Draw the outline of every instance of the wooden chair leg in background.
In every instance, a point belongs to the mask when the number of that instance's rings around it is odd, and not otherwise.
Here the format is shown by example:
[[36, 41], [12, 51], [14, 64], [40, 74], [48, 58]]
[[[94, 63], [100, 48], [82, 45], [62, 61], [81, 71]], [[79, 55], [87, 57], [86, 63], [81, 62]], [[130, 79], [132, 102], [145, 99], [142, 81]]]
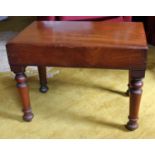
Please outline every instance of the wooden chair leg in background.
[[12, 67], [12, 71], [16, 74], [15, 79], [17, 82], [17, 87], [22, 100], [23, 108], [24, 116], [23, 114], [23, 119], [26, 121], [31, 121], [33, 117], [33, 114], [31, 108], [30, 101], [29, 92], [26, 79], [26, 75], [24, 74], [25, 68], [21, 67], [22, 68], [18, 67]]
[[144, 78], [145, 74], [145, 70], [137, 70], [139, 71], [132, 70], [134, 71], [130, 71], [131, 79], [129, 87], [130, 87], [130, 94], [129, 92], [130, 96], [130, 100], [129, 115], [129, 120], [126, 126], [127, 129], [132, 131], [138, 128], [138, 115], [139, 111], [140, 103], [142, 92], [142, 88], [143, 84], [142, 79]]
[[40, 89], [39, 87], [40, 92], [45, 93], [48, 91], [47, 83], [47, 79], [46, 75], [47, 77], [46, 72], [46, 67], [44, 66], [38, 66], [38, 70], [40, 83]]

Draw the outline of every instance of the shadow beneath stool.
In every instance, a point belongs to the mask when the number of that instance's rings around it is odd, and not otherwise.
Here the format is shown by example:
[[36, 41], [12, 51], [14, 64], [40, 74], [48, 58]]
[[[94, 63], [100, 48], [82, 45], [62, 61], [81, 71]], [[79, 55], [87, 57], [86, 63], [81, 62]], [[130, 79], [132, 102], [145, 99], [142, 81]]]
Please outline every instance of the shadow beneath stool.
[[[73, 122], [77, 124], [83, 124], [94, 127], [94, 126], [96, 127], [97, 126], [103, 128], [101, 127], [105, 128], [105, 127], [114, 130], [112, 129], [116, 129], [116, 128], [120, 130], [124, 131], [128, 130], [124, 127], [124, 124], [120, 124], [115, 121], [111, 122], [113, 121], [106, 120], [106, 119], [102, 117], [102, 118], [94, 116], [88, 115], [86, 115], [81, 112], [81, 113], [74, 111], [73, 111], [69, 108], [70, 109], [63, 108], [59, 106], [50, 106], [48, 105], [50, 104], [46, 105], [49, 110], [50, 108], [50, 110], [47, 116], [46, 117], [50, 116], [51, 117], [55, 117], [59, 120], [61, 121], [62, 120], [68, 122]], [[41, 111], [40, 110], [40, 115], [42, 115], [42, 113], [45, 117], [45, 114]]]
[[123, 131], [127, 131], [127, 130], [123, 124], [119, 124], [114, 122], [110, 122], [105, 120], [98, 120], [92, 117], [84, 117], [82, 118], [86, 120], [84, 121], [90, 121], [88, 122], [94, 123], [100, 125], [107, 126], [112, 128], [116, 128]]
[[14, 114], [9, 113], [11, 112], [0, 111], [1, 116], [0, 117], [3, 117], [4, 119], [8, 119], [20, 122], [23, 122], [22, 117], [20, 115]]
[[125, 97], [127, 96], [125, 91], [114, 90], [109, 88], [94, 84], [87, 83], [86, 81], [84, 82], [77, 82], [81, 80], [79, 80], [75, 78], [73, 79], [75, 80], [71, 79], [73, 80], [68, 80], [70, 79], [63, 81], [65, 80], [59, 79], [53, 79], [49, 80], [49, 84], [47, 85], [51, 85], [53, 84], [58, 85], [54, 88], [56, 88], [63, 85], [70, 85], [74, 86], [78, 87], [77, 86], [81, 87], [97, 89], [102, 91], [106, 91], [108, 92], [117, 94]]
[[127, 92], [117, 90], [113, 90], [105, 87], [99, 87], [97, 86], [96, 88], [103, 90], [108, 92], [117, 94], [123, 96], [127, 96], [126, 93]]

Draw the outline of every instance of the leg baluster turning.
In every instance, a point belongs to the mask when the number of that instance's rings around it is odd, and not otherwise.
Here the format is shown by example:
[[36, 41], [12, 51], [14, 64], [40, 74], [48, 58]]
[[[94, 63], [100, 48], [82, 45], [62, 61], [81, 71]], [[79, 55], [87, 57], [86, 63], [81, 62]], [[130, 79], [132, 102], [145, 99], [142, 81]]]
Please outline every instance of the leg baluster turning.
[[23, 105], [23, 113], [24, 111], [23, 119], [26, 121], [31, 121], [33, 117], [33, 112], [32, 114], [30, 103], [29, 92], [26, 81], [26, 77], [24, 73], [16, 73], [16, 77], [15, 78], [17, 82], [17, 87], [19, 91], [22, 101]]
[[40, 90], [39, 88], [40, 92], [45, 93], [48, 91], [47, 83], [46, 72], [46, 67], [44, 66], [38, 66], [39, 77], [40, 81]]
[[127, 129], [132, 131], [133, 130], [137, 129], [138, 127], [138, 122], [137, 124], [138, 119], [138, 115], [140, 104], [141, 97], [142, 93], [142, 89], [141, 89], [143, 85], [142, 79], [138, 78], [132, 78], [130, 82], [130, 104], [129, 117], [129, 121], [126, 126]]

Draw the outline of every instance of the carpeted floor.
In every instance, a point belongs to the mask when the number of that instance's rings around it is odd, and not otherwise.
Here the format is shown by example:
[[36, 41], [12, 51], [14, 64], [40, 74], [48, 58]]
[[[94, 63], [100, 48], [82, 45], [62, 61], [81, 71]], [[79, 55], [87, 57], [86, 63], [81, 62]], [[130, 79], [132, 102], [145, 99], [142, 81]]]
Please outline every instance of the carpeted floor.
[[[125, 129], [124, 125], [127, 121], [129, 104], [129, 98], [124, 96], [124, 93], [127, 88], [128, 76], [128, 71], [97, 69], [87, 69], [59, 68], [49, 69], [48, 74], [49, 75], [48, 84], [50, 88], [48, 93], [44, 94], [39, 93], [38, 88], [40, 87], [36, 70], [31, 71], [29, 68], [27, 71], [30, 89], [31, 104], [35, 115], [33, 122], [27, 123], [22, 120], [21, 102], [15, 87], [15, 82], [11, 73], [10, 72], [0, 73], [0, 138], [155, 138], [155, 97], [154, 95], [155, 89], [154, 85], [155, 81], [155, 47], [151, 46], [150, 47], [148, 58], [148, 68], [146, 73], [146, 77], [144, 81], [143, 94], [140, 111], [139, 129], [133, 132], [130, 132]], [[6, 31], [11, 31], [5, 27]], [[0, 49], [4, 51], [4, 47], [0, 48]], [[5, 57], [5, 54], [1, 55]]]

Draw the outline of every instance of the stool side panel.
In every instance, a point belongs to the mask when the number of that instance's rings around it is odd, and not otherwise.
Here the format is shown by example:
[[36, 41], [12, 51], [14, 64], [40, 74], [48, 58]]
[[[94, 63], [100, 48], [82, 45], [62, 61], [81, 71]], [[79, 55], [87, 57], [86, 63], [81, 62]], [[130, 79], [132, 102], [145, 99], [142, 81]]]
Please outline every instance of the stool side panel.
[[108, 48], [77, 48], [51, 47], [53, 48], [45, 47], [34, 46], [20, 45], [11, 45], [7, 47], [8, 55], [10, 65], [40, 65], [51, 66], [72, 67], [80, 67], [111, 68], [118, 68], [123, 69], [138, 68], [145, 69], [146, 67], [146, 61], [147, 49], [143, 48], [144, 49], [126, 49], [120, 48], [116, 49]]

